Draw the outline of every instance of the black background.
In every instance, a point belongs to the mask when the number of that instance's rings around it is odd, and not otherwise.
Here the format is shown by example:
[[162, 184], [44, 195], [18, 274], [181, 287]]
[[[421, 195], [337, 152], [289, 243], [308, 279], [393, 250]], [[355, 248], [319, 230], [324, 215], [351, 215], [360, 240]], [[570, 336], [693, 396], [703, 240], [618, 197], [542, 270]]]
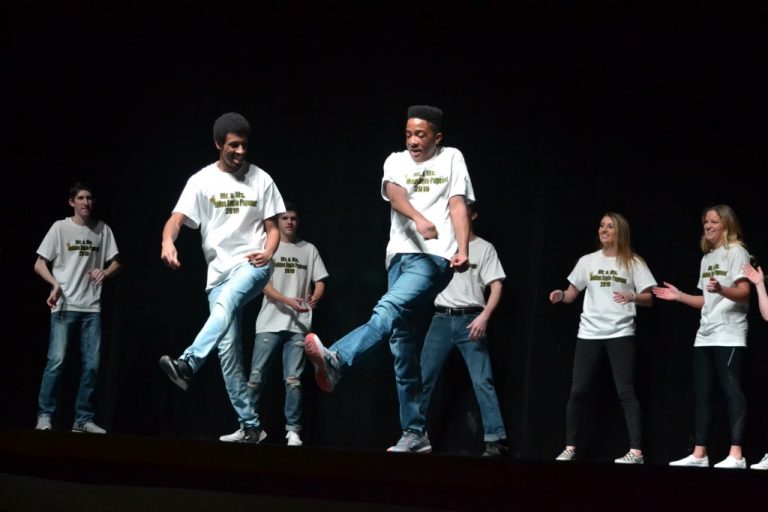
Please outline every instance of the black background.
[[[72, 214], [65, 197], [70, 184], [82, 179], [96, 185], [97, 212], [114, 230], [126, 270], [105, 288], [102, 371], [97, 396], [97, 421], [114, 433], [208, 439], [237, 429], [214, 355], [185, 394], [174, 388], [156, 366], [160, 354], [176, 355], [189, 344], [206, 317], [205, 270], [197, 232], [185, 229], [177, 242], [183, 267], [172, 273], [159, 260], [161, 229], [189, 176], [218, 157], [210, 136], [213, 120], [226, 110], [244, 113], [254, 128], [248, 158], [271, 173], [285, 198], [301, 205], [303, 237], [317, 245], [331, 275], [314, 327], [328, 343], [365, 321], [386, 286], [384, 263], [389, 207], [379, 196], [382, 163], [390, 152], [402, 149], [406, 107], [417, 102], [438, 105], [445, 111], [445, 144], [463, 151], [481, 208], [475, 231], [496, 245], [507, 275], [503, 301], [491, 324], [491, 344], [497, 388], [512, 448], [523, 459], [549, 459], [563, 448], [565, 411], [580, 304], [551, 306], [548, 291], [561, 287], [578, 257], [597, 248], [597, 224], [606, 209], [624, 213], [631, 223], [633, 244], [658, 278], [693, 293], [701, 254], [698, 245], [701, 209], [720, 202], [732, 205], [741, 219], [750, 251], [760, 260], [768, 243], [763, 227], [766, 126], [765, 12], [736, 6], [724, 9], [587, 6], [552, 4], [535, 8], [499, 2], [476, 2], [456, 7], [420, 2], [268, 2], [258, 5], [165, 6], [128, 2], [107, 6], [96, 2], [56, 7], [6, 7], [3, 33], [5, 150], [2, 243], [4, 347], [0, 371], [0, 426], [32, 428], [48, 339], [47, 285], [32, 272], [37, 247], [53, 221]], [[692, 447], [691, 350], [699, 314], [694, 309], [660, 302], [638, 314], [637, 390], [643, 406], [646, 460], [657, 464], [684, 455]], [[319, 394], [309, 372], [305, 376], [305, 442], [313, 445], [381, 451], [400, 435], [390, 354], [383, 343], [329, 395]], [[467, 374], [459, 358], [451, 358], [430, 415], [430, 437], [438, 453], [474, 453], [481, 448], [482, 431]], [[579, 448], [586, 458], [608, 461], [627, 450], [626, 431], [608, 371], [598, 372]], [[753, 299], [744, 387], [749, 406], [745, 449], [748, 460], [758, 459], [767, 447], [766, 330]], [[270, 442], [282, 442], [282, 385], [276, 373], [262, 411]], [[77, 382], [77, 347], [73, 347], [56, 426], [69, 428]], [[727, 421], [721, 395], [717, 393], [710, 454], [717, 460], [727, 453]], [[259, 299], [248, 308], [245, 341], [248, 355]]]

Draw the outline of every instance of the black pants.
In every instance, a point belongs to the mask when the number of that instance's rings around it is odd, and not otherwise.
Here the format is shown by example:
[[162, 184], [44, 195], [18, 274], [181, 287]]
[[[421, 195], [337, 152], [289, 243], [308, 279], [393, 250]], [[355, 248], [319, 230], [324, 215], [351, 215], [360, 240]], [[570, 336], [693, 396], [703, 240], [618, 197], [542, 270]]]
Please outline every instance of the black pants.
[[635, 343], [634, 336], [629, 336], [602, 340], [577, 339], [574, 360], [571, 392], [566, 411], [566, 446], [576, 446], [576, 438], [581, 416], [582, 405], [603, 349], [607, 352], [618, 396], [624, 411], [630, 439], [630, 448], [641, 450], [642, 441], [642, 427], [641, 408], [634, 389], [634, 375]]
[[712, 414], [711, 393], [715, 378], [724, 392], [727, 405], [729, 417], [731, 445], [738, 446], [742, 445], [746, 414], [746, 400], [741, 388], [740, 382], [742, 375], [745, 347], [734, 347], [715, 346], [711, 347], [695, 347], [693, 351], [693, 372], [695, 415], [695, 444], [701, 446], [707, 446], [707, 442]]

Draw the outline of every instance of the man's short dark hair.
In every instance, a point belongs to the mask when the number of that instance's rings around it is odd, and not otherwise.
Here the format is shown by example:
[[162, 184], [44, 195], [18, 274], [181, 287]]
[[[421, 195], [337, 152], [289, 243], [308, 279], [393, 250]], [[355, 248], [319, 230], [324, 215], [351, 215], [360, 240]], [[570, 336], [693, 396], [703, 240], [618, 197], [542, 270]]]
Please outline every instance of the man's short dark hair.
[[250, 134], [250, 126], [247, 120], [241, 115], [237, 113], [231, 112], [222, 115], [216, 119], [213, 129], [213, 134], [215, 142], [220, 145], [223, 145], [226, 139], [227, 133], [233, 133], [240, 136], [248, 137]]
[[443, 113], [440, 108], [428, 105], [413, 105], [408, 108], [407, 119], [416, 118], [422, 119], [430, 123], [436, 132], [441, 132], [443, 123]]
[[284, 212], [292, 211], [295, 212], [297, 217], [301, 216], [300, 215], [300, 212], [296, 204], [292, 202], [288, 201], [284, 201], [284, 205], [285, 207]]
[[94, 194], [94, 189], [89, 184], [82, 182], [77, 182], [70, 188], [68, 193], [70, 200], [74, 200], [80, 191], [85, 190], [91, 193], [92, 197]]

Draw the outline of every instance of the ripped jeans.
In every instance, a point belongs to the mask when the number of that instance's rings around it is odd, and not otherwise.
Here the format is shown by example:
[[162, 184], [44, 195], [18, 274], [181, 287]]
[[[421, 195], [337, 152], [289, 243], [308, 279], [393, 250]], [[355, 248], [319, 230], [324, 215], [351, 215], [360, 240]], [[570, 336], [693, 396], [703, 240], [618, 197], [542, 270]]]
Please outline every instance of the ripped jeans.
[[257, 333], [255, 338], [251, 369], [248, 385], [253, 391], [253, 401], [254, 407], [258, 413], [265, 374], [274, 364], [278, 350], [282, 346], [282, 357], [283, 377], [285, 385], [285, 398], [284, 411], [286, 422], [286, 430], [297, 432], [301, 430], [302, 399], [301, 378], [305, 365], [304, 342], [304, 334], [287, 331], [267, 332]]

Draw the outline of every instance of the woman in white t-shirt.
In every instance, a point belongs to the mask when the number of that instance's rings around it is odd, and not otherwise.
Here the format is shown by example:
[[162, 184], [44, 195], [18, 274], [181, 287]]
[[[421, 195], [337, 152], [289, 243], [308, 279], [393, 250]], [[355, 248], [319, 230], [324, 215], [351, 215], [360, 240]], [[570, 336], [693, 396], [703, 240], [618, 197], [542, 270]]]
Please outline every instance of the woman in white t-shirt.
[[690, 295], [665, 282], [663, 287], [654, 288], [653, 294], [662, 299], [679, 302], [701, 310], [700, 326], [696, 335], [693, 352], [694, 413], [694, 452], [685, 458], [669, 463], [674, 466], [708, 467], [707, 442], [712, 413], [710, 391], [716, 379], [725, 394], [729, 415], [731, 444], [729, 455], [714, 467], [746, 469], [746, 462], [742, 455], [742, 443], [746, 412], [746, 401], [740, 384], [746, 345], [748, 304], [750, 292], [749, 282], [743, 271], [750, 258], [743, 241], [741, 229], [735, 214], [728, 205], [718, 205], [704, 210], [702, 217], [703, 233], [700, 244], [704, 255], [701, 262], [698, 285], [703, 295]]
[[576, 454], [576, 439], [581, 416], [582, 403], [587, 395], [592, 376], [603, 352], [607, 353], [618, 395], [624, 411], [630, 438], [630, 448], [626, 455], [615, 460], [618, 464], [643, 464], [641, 409], [634, 390], [635, 326], [636, 305], [651, 306], [653, 299], [651, 292], [656, 282], [645, 262], [631, 249], [629, 225], [626, 219], [618, 213], [608, 212], [601, 219], [598, 235], [601, 249], [581, 257], [568, 278], [570, 284], [566, 290], [553, 290], [548, 297], [551, 303], [572, 303], [585, 288], [586, 290], [574, 357], [572, 385], [566, 413], [566, 447], [556, 460], [571, 461]]

